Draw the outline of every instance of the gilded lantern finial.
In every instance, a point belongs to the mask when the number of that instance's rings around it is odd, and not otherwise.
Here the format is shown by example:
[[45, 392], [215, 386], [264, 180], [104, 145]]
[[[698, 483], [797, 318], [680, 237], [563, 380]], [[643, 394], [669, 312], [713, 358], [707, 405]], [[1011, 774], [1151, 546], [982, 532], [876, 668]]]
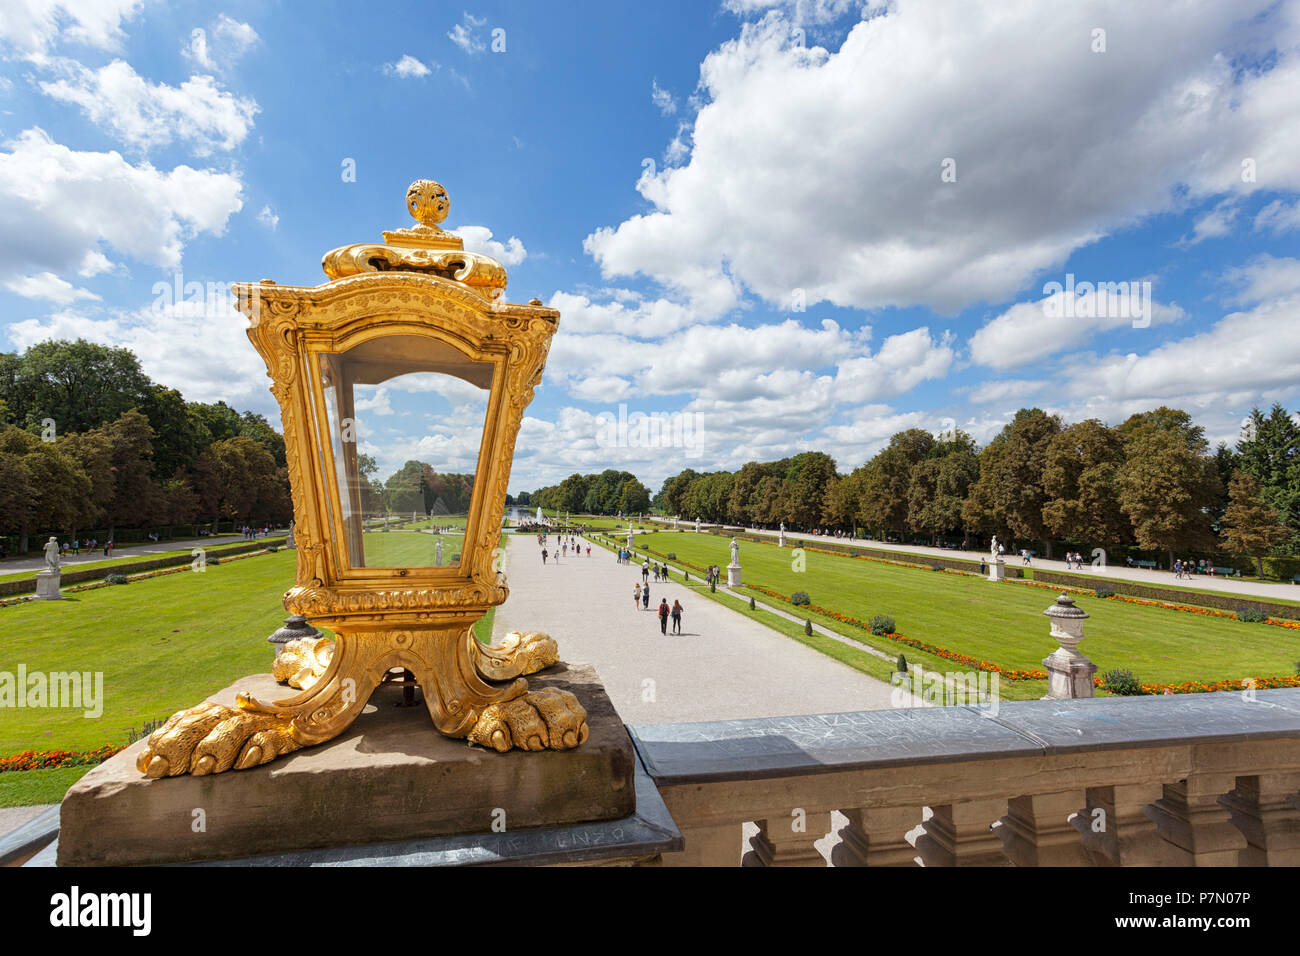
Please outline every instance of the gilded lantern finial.
[[450, 199], [444, 186], [433, 180], [417, 180], [409, 185], [406, 195], [406, 208], [419, 225], [383, 232], [383, 244], [367, 243], [349, 245], [332, 250], [323, 257], [322, 268], [330, 279], [338, 279], [369, 272], [414, 272], [437, 276], [467, 287], [489, 301], [500, 299], [507, 282], [506, 270], [496, 259], [480, 253], [465, 251], [462, 237], [439, 227], [450, 212]]
[[407, 206], [413, 218], [422, 225], [435, 226], [445, 220], [448, 214], [450, 203], [445, 189], [440, 183], [430, 180], [417, 180], [409, 186], [406, 197]]

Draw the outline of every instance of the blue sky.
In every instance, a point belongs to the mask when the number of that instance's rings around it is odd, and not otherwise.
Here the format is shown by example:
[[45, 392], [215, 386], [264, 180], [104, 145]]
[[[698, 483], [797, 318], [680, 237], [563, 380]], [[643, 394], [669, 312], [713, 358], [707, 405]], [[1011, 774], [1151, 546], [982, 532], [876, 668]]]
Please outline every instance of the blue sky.
[[[564, 313], [544, 379], [520, 436], [512, 491], [549, 484], [572, 472], [626, 467], [654, 487], [684, 466], [706, 471], [821, 448], [850, 471], [901, 428], [964, 428], [986, 442], [1022, 404], [1113, 422], [1160, 403], [1186, 407], [1215, 439], [1231, 440], [1252, 404], [1300, 405], [1300, 9], [1295, 2], [979, 4], [940, 0], [681, 3], [407, 4], [364, 20], [355, 5], [8, 0], [0, 39], [0, 348], [19, 349], [54, 335], [132, 346], [151, 376], [193, 397], [277, 415], [260, 362], [230, 310], [160, 303], [155, 283], [256, 281], [318, 285], [321, 253], [406, 224], [404, 189], [413, 178], [438, 178], [452, 197], [447, 225], [509, 266], [511, 301], [539, 297]], [[362, 413], [364, 444], [391, 468], [436, 438], [430, 393], [393, 387]], [[1134, 322], [1114, 296], [1051, 294], [1073, 282], [1150, 284], [1150, 307]], [[621, 414], [679, 413], [689, 425], [647, 446], [607, 425]], [[441, 470], [470, 470], [473, 442], [438, 440]]]

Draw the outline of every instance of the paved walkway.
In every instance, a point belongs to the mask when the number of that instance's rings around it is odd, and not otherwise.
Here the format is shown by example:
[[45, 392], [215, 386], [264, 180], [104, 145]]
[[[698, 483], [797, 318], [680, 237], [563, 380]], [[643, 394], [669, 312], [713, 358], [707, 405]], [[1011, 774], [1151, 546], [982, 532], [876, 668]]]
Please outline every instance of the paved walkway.
[[[563, 660], [591, 662], [624, 722], [631, 725], [857, 711], [890, 708], [891, 687], [698, 594], [679, 583], [650, 583], [651, 609], [632, 608], [632, 587], [641, 580], [639, 567], [618, 564], [613, 553], [593, 544], [590, 556], [569, 557], [543, 565], [535, 536], [523, 535], [509, 538], [507, 572], [511, 592], [509, 600], [496, 611], [494, 636], [513, 630], [540, 630], [556, 638]], [[682, 635], [661, 635], [656, 609], [662, 597], [683, 602]]]
[[[1294, 601], [1300, 600], [1300, 587], [1289, 583], [1265, 583], [1202, 575], [1179, 581], [1171, 572], [1110, 565], [1103, 571], [1091, 567], [1087, 558], [1083, 572], [1066, 569], [1064, 560], [1049, 560], [1035, 556], [1030, 567], [1053, 571], [1084, 574], [1102, 581], [1107, 577], [1160, 586], [1172, 586], [1268, 598], [1277, 598]], [[839, 538], [786, 531], [787, 540], [801, 539], [811, 543], [824, 542], [854, 546], [869, 550], [882, 550], [968, 560], [977, 563], [987, 552], [944, 549], [932, 547]], [[1022, 567], [1020, 555], [1007, 553], [1004, 560], [1009, 567]], [[779, 532], [745, 528], [747, 533], [779, 538]], [[648, 517], [647, 521], [671, 528], [671, 522]], [[678, 530], [692, 530], [694, 525], [682, 521]], [[702, 532], [718, 526], [704, 524]]]
[[[227, 534], [187, 540], [151, 542], [114, 548], [110, 557], [104, 555], [102, 547], [89, 552], [83, 547], [79, 555], [68, 554], [62, 557], [60, 563], [62, 569], [74, 568], [76, 565], [130, 557], [150, 557], [171, 552], [186, 551], [196, 548], [208, 548], [218, 545], [243, 543], [243, 534]], [[0, 562], [0, 575], [24, 571], [39, 571], [45, 568], [45, 558], [41, 557], [10, 558]], [[274, 532], [268, 538], [273, 538], [278, 533]]]

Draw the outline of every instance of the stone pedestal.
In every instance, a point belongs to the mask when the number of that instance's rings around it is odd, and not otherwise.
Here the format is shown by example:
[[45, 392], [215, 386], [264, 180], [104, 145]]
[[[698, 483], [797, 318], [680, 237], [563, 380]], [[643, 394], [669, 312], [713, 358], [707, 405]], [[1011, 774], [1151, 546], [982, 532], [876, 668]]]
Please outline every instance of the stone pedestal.
[[1083, 638], [1082, 621], [1090, 616], [1074, 605], [1073, 599], [1063, 593], [1052, 607], [1043, 612], [1051, 621], [1051, 634], [1060, 644], [1057, 650], [1042, 661], [1048, 672], [1049, 691], [1044, 699], [1064, 699], [1095, 697], [1093, 678], [1097, 670], [1097, 666], [1077, 650], [1077, 646]]
[[[635, 757], [628, 734], [589, 664], [560, 665], [528, 678], [531, 688], [555, 687], [572, 690], [587, 709], [590, 738], [576, 750], [496, 753], [439, 735], [423, 706], [403, 707], [399, 687], [380, 687], [364, 712], [342, 737], [256, 768], [211, 776], [147, 779], [134, 767], [143, 740], [91, 771], [69, 790], [62, 803], [58, 865], [135, 865], [235, 858], [455, 835], [509, 836], [523, 830], [624, 819], [636, 812]], [[239, 682], [209, 699], [232, 706], [236, 691], [245, 689], [265, 700], [285, 695], [270, 675], [258, 675]]]
[[780, 531], [778, 539], [778, 546], [782, 548], [786, 547], [786, 540], [785, 531]]
[[61, 600], [60, 586], [61, 572], [47, 570], [39, 571], [36, 577], [36, 598], [43, 600]]
[[742, 570], [741, 565], [737, 564], [729, 564], [727, 567], [727, 583], [728, 587], [738, 587], [742, 585], [742, 578], [741, 574]]
[[1005, 580], [1005, 562], [1000, 556], [996, 560], [989, 562], [988, 569], [988, 580], [992, 582], [999, 582]]

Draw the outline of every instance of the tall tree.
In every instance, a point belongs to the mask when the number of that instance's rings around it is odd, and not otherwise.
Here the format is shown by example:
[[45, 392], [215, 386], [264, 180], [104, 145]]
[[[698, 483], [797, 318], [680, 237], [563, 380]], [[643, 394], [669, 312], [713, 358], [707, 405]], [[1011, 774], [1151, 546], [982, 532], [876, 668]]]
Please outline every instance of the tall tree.
[[46, 442], [23, 430], [12, 426], [0, 426], [0, 531], [18, 535], [18, 553], [27, 553], [31, 534], [41, 531], [61, 532], [75, 527], [94, 511], [89, 480], [77, 462], [51, 442]]
[[816, 526], [820, 521], [823, 508], [823, 502], [828, 484], [836, 477], [836, 464], [833, 458], [821, 452], [805, 452], [791, 457], [787, 478], [790, 517], [794, 525], [806, 529]]
[[1262, 485], [1252, 475], [1240, 470], [1230, 482], [1229, 503], [1224, 516], [1223, 544], [1235, 554], [1249, 556], [1255, 560], [1258, 576], [1264, 577], [1263, 557], [1289, 539], [1290, 531], [1278, 521], [1277, 512], [1265, 502]]
[[1042, 484], [1046, 497], [1041, 513], [1048, 533], [1063, 540], [1112, 548], [1131, 538], [1132, 529], [1118, 502], [1118, 474], [1124, 463], [1124, 445], [1118, 433], [1097, 419], [1090, 419], [1070, 426], [1052, 439], [1045, 450]]
[[145, 403], [152, 391], [152, 384], [143, 372], [135, 355], [128, 349], [103, 346], [79, 339], [74, 342], [50, 340], [31, 346], [19, 359], [9, 376], [0, 375], [0, 397], [6, 400], [17, 422], [26, 427], [39, 427], [44, 419], [54, 419], [58, 433], [78, 432], [94, 428], [116, 419], [126, 411]]
[[1300, 531], [1300, 424], [1279, 404], [1274, 404], [1267, 416], [1257, 408], [1253, 409], [1237, 447], [1240, 468], [1259, 482], [1262, 499], [1276, 511], [1280, 521], [1294, 531]]
[[1117, 476], [1120, 506], [1132, 524], [1137, 543], [1141, 548], [1167, 551], [1171, 566], [1175, 550], [1209, 548], [1215, 543], [1210, 513], [1220, 489], [1214, 459], [1207, 454], [1206, 443], [1199, 429], [1186, 427], [1176, 416], [1150, 416], [1130, 428], [1120, 427], [1125, 434], [1125, 462]]
[[1059, 417], [1034, 408], [1020, 410], [980, 455], [980, 475], [971, 492], [972, 503], [967, 513], [973, 524], [1002, 531], [1017, 539], [1044, 542], [1050, 558], [1052, 546], [1043, 517], [1043, 506], [1047, 498], [1042, 483], [1047, 446], [1062, 428]]
[[929, 432], [921, 429], [911, 429], [892, 435], [889, 443], [865, 467], [862, 480], [860, 518], [865, 525], [878, 531], [882, 538], [889, 531], [904, 531], [908, 526], [909, 493], [912, 468], [928, 457], [934, 447], [935, 439]]

